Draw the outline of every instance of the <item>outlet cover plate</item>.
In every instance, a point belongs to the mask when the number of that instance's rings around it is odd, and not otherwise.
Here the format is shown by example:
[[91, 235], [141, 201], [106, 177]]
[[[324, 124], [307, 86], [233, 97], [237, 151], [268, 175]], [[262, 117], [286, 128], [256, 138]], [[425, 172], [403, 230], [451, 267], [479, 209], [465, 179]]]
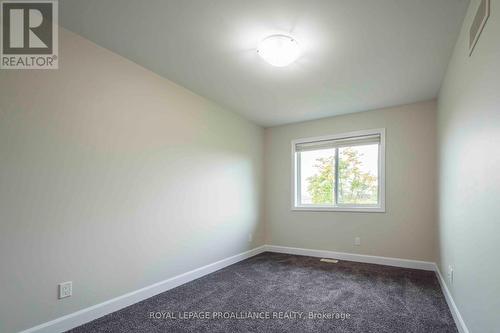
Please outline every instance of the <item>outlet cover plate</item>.
[[60, 299], [72, 296], [72, 281], [66, 281], [68, 282], [63, 282], [58, 285], [58, 298]]

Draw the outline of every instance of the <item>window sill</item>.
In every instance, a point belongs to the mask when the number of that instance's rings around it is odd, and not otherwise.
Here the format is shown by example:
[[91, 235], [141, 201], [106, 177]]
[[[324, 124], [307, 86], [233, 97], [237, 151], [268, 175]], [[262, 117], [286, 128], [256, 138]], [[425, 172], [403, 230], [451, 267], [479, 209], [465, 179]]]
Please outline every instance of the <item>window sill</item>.
[[295, 206], [290, 209], [293, 211], [317, 211], [340, 212], [366, 212], [381, 213], [385, 213], [385, 207], [323, 207], [299, 206]]

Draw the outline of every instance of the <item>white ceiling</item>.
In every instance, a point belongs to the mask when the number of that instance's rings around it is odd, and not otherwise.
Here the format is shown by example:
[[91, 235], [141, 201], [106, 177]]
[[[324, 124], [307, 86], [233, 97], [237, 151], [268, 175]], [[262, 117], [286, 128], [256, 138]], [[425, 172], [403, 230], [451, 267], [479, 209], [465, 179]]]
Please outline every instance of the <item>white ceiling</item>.
[[[60, 0], [60, 20], [63, 26], [147, 68], [264, 126], [270, 126], [433, 99], [437, 95], [444, 72], [468, 4], [468, 0], [330, 0], [326, 1], [214, 0]], [[303, 49], [303, 56], [289, 67], [277, 68], [265, 63], [257, 54], [255, 48], [261, 39], [274, 33], [287, 33], [296, 38]]]

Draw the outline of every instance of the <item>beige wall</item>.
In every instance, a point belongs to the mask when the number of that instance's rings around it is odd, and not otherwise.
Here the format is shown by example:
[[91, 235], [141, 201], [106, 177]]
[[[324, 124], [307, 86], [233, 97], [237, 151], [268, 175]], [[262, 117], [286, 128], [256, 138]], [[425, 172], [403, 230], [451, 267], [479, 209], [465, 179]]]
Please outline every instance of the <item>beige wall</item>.
[[449, 288], [470, 332], [500, 332], [500, 269], [498, 264], [500, 237], [500, 92], [500, 1], [491, 0], [491, 15], [472, 56], [468, 56], [468, 31], [479, 1], [472, 0], [443, 83], [439, 98], [438, 113], [438, 123], [440, 162], [439, 172], [440, 180], [439, 211], [440, 269], [445, 275], [450, 264], [454, 269], [454, 283], [447, 282]]
[[[27, 328], [95, 304], [260, 245], [263, 241], [260, 219], [263, 130], [238, 116], [74, 34], [60, 29], [60, 69], [51, 71], [0, 71], [0, 263], [0, 332], [8, 333]], [[56, 300], [56, 283], [73, 280], [74, 296], [63, 300]], [[249, 233], [253, 233], [253, 242], [248, 241]]]
[[[404, 106], [353, 114], [270, 128], [265, 131], [266, 180], [265, 191], [266, 198], [265, 211], [267, 242], [276, 245], [357, 253], [402, 258], [434, 261], [435, 255], [435, 166], [436, 143], [435, 126], [435, 102], [426, 102]], [[301, 138], [347, 132], [373, 128], [386, 128], [386, 213], [318, 212], [291, 211], [291, 140]], [[361, 246], [353, 246], [355, 236], [361, 237]]]

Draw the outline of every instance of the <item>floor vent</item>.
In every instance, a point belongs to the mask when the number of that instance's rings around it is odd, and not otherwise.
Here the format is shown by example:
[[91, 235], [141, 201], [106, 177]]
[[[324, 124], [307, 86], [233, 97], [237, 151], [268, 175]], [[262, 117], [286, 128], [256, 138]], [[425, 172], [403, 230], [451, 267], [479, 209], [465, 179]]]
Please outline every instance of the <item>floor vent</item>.
[[329, 263], [338, 263], [338, 260], [335, 259], [323, 258], [319, 260], [322, 262]]

